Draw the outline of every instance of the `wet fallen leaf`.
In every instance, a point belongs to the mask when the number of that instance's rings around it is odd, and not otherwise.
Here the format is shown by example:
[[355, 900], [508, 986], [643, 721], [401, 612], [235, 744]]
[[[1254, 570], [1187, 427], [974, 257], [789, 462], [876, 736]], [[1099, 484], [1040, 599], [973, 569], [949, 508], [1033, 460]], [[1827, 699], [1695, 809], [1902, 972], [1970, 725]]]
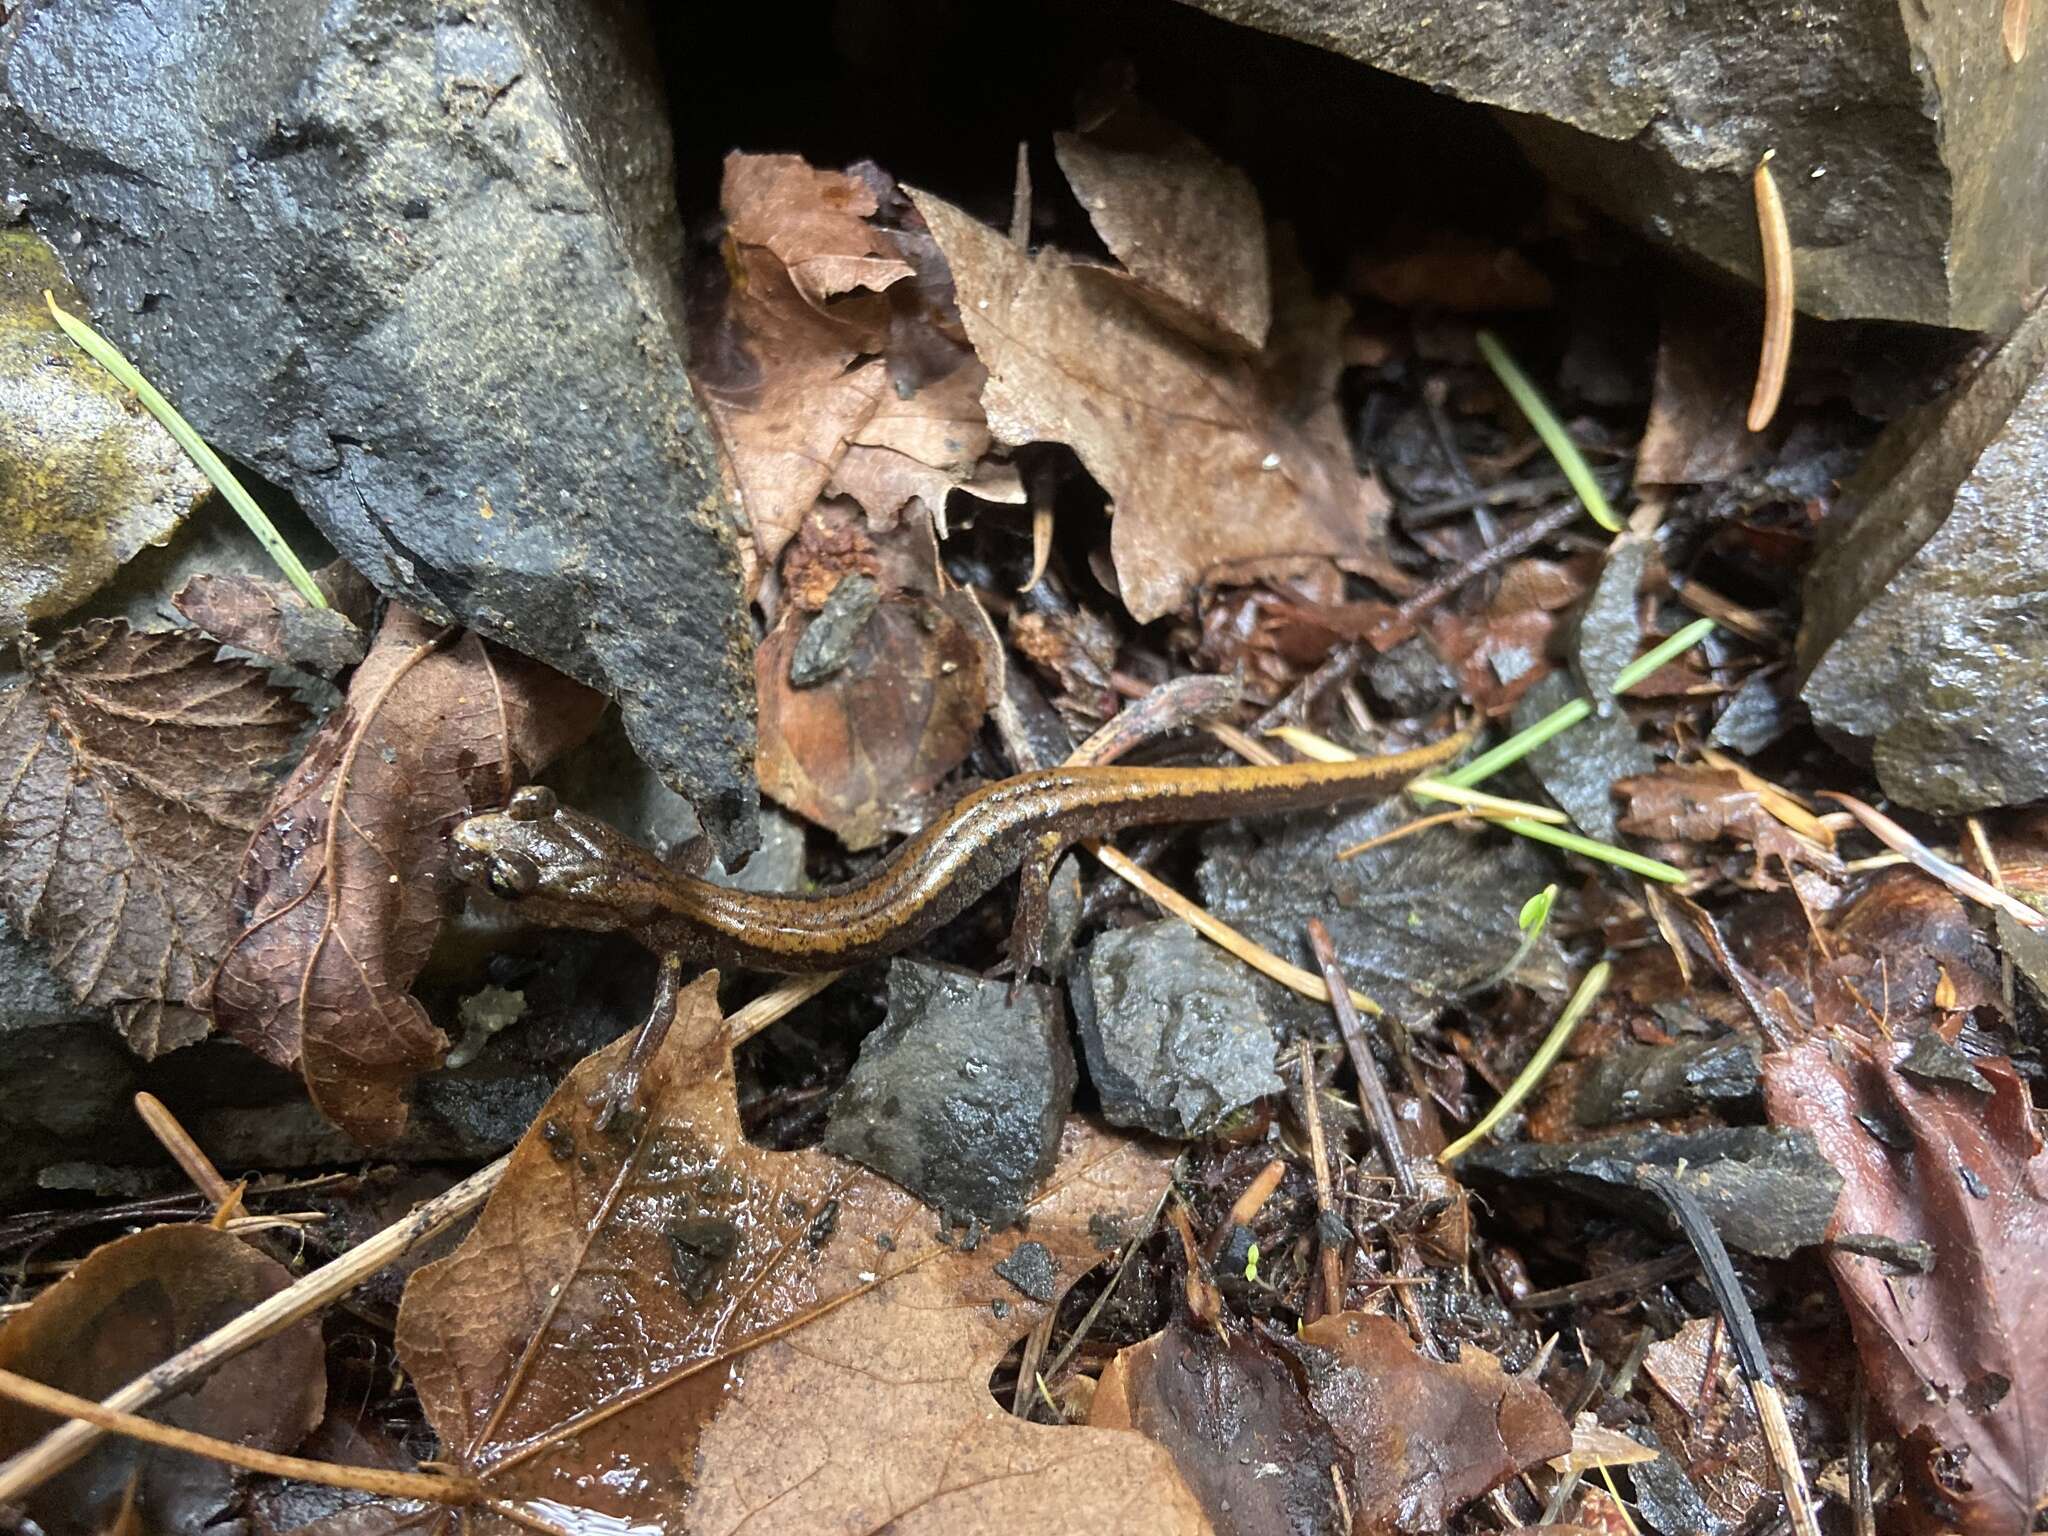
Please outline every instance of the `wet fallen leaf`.
[[[0, 1329], [0, 1367], [96, 1401], [291, 1283], [291, 1272], [242, 1240], [203, 1225], [159, 1226], [104, 1244]], [[80, 1461], [27, 1496], [26, 1511], [51, 1536], [96, 1536], [121, 1509], [132, 1478], [142, 1527], [158, 1536], [195, 1536], [218, 1529], [235, 1497], [235, 1470], [201, 1458], [110, 1436]], [[206, 1378], [149, 1415], [160, 1422], [265, 1449], [290, 1451], [321, 1418], [327, 1385], [319, 1322], [306, 1319], [227, 1361]], [[56, 1426], [52, 1417], [9, 1400], [0, 1402], [0, 1461], [20, 1451]]]
[[[924, 799], [968, 753], [989, 707], [1002, 695], [1002, 651], [994, 631], [973, 593], [954, 587], [939, 566], [936, 542], [928, 522], [906, 522], [888, 534], [868, 534], [842, 506], [821, 504], [791, 556], [791, 602], [755, 654], [759, 711], [757, 760], [762, 790], [789, 809], [835, 832], [852, 849], [872, 848], [891, 831], [912, 830], [929, 814]], [[792, 678], [792, 664], [823, 617], [833, 594], [846, 575], [866, 576], [879, 592], [859, 626], [835, 641], [831, 670], [812, 683]]]
[[101, 621], [66, 635], [46, 654], [23, 650], [23, 672], [0, 687], [0, 895], [13, 925], [45, 947], [55, 971], [83, 1004], [111, 1008], [130, 1045], [145, 1058], [204, 1037], [207, 1022], [186, 1004], [235, 935], [229, 892], [237, 859], [262, 810], [270, 766], [287, 754], [304, 712], [255, 667], [216, 659], [216, 647], [195, 635], [138, 635], [120, 621]]
[[64, 306], [82, 314], [86, 308], [41, 236], [26, 227], [0, 232], [0, 636], [12, 636], [31, 621], [61, 614], [83, 600], [144, 546], [165, 541], [208, 490], [205, 477], [125, 388], [63, 334], [44, 303], [46, 289]]
[[1766, 1106], [1773, 1122], [1809, 1129], [1845, 1181], [1831, 1231], [1870, 1234], [1932, 1250], [1932, 1270], [1919, 1274], [1836, 1248], [1828, 1260], [1851, 1321], [1872, 1393], [1908, 1441], [1907, 1458], [1948, 1522], [1973, 1536], [2018, 1536], [2032, 1528], [2035, 1509], [2048, 1487], [2048, 1444], [2037, 1433], [2048, 1412], [2048, 1166], [2024, 1081], [2003, 1057], [1971, 1062], [1991, 1091], [1898, 1070], [1909, 1049], [1903, 1042], [1839, 1038], [1802, 1044], [1765, 1061]]
[[[1337, 1511], [1348, 1506], [1356, 1533], [1441, 1531], [1459, 1508], [1507, 1479], [1573, 1449], [1572, 1428], [1539, 1386], [1506, 1375], [1492, 1355], [1467, 1344], [1454, 1364], [1425, 1358], [1393, 1318], [1340, 1312], [1308, 1325], [1293, 1342], [1240, 1332], [1223, 1339], [1184, 1321], [1119, 1354], [1105, 1372], [1091, 1408], [1090, 1424], [1140, 1429], [1166, 1444], [1220, 1534], [1342, 1529]], [[1339, 1504], [1332, 1472], [1343, 1476], [1345, 1503]]]
[[[748, 1144], [738, 1124], [731, 1054], [711, 972], [687, 989], [643, 1084], [645, 1110], [597, 1132], [592, 1123], [628, 1041], [604, 1048], [574, 1069], [515, 1151], [503, 1181], [460, 1250], [416, 1275], [401, 1310], [397, 1345], [448, 1460], [479, 1477], [504, 1514], [383, 1509], [312, 1528], [352, 1536], [401, 1531], [501, 1536], [532, 1530], [813, 1533], [1117, 1530], [1195, 1536], [1208, 1529], [1163, 1453], [1141, 1436], [1033, 1425], [1004, 1413], [988, 1391], [995, 1362], [1046, 1310], [993, 1272], [1028, 1234], [996, 1233], [970, 1252], [946, 1245], [933, 1212], [881, 1177], [823, 1152], [774, 1153]], [[1168, 1160], [1133, 1143], [1072, 1125], [1054, 1179], [1031, 1208], [1028, 1240], [1046, 1245], [1065, 1285], [1102, 1260], [1090, 1223], [1124, 1223], [1148, 1210], [1168, 1177]]]
[[990, 439], [977, 401], [982, 373], [963, 343], [942, 333], [957, 326], [935, 247], [894, 225], [915, 219], [888, 177], [870, 164], [842, 172], [815, 169], [797, 156], [733, 154], [727, 158], [720, 202], [727, 216], [730, 292], [698, 353], [694, 377], [723, 436], [760, 554], [771, 564], [827, 491], [852, 495], [886, 528], [913, 497], [941, 513], [948, 488], [968, 478]]
[[1765, 441], [1747, 428], [1746, 414], [1755, 373], [1754, 331], [1731, 323], [1723, 297], [1690, 283], [1672, 285], [1664, 295], [1653, 393], [1637, 459], [1636, 481], [1649, 486], [1722, 482], [1748, 467], [1760, 453]]
[[1291, 264], [1275, 271], [1274, 330], [1263, 351], [1248, 359], [1206, 349], [1160, 316], [1129, 274], [1045, 251], [1033, 256], [954, 206], [924, 192], [911, 195], [951, 265], [966, 331], [990, 377], [981, 399], [997, 438], [1008, 445], [1050, 440], [1070, 445], [1113, 502], [1111, 549], [1125, 605], [1142, 622], [1176, 611], [1205, 581], [1240, 581], [1309, 569], [1327, 559], [1377, 569], [1389, 503], [1378, 483], [1359, 474], [1342, 435], [1334, 392], [1344, 305], [1315, 300]]
[[407, 990], [429, 951], [451, 898], [446, 832], [463, 814], [503, 803], [517, 784], [594, 727], [603, 702], [587, 689], [465, 632], [443, 631], [393, 604], [368, 658], [352, 677], [346, 705], [330, 719], [271, 802], [243, 859], [234, 902], [247, 924], [226, 949], [211, 986], [211, 1007], [219, 1028], [276, 1064], [300, 1070], [320, 1110], [359, 1140], [373, 1143], [397, 1135], [406, 1122], [405, 1087], [439, 1060], [447, 1041]]
[[1265, 345], [1273, 321], [1265, 223], [1256, 190], [1245, 172], [1219, 158], [1197, 139], [1128, 98], [1081, 133], [1056, 133], [1054, 143], [1059, 166], [1108, 250], [1137, 283], [1137, 295], [1196, 338], [1237, 352], [1256, 353]]

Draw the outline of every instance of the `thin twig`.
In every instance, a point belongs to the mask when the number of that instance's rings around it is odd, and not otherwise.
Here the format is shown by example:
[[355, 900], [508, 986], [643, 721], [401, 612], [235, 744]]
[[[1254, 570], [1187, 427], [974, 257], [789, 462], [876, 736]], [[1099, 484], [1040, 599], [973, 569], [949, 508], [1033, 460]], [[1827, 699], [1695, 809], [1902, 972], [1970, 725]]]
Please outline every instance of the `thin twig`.
[[167, 1107], [151, 1093], [138, 1091], [132, 1100], [137, 1114], [193, 1185], [219, 1211], [236, 1192]]
[[1577, 520], [1581, 510], [1575, 503], [1567, 503], [1542, 514], [1435, 579], [1405, 600], [1371, 638], [1376, 650], [1386, 651], [1414, 634], [1422, 618], [1465, 585], [1534, 547]]
[[1357, 1078], [1361, 1105], [1399, 1194], [1407, 1204], [1419, 1197], [1419, 1187], [1408, 1164], [1400, 1137], [1398, 1121], [1356, 1011], [1350, 1006], [1350, 996], [1331, 937], [1320, 919], [1310, 919], [1307, 928], [1310, 945], [1323, 974], [1326, 989]]
[[1318, 1208], [1317, 1245], [1323, 1292], [1323, 1314], [1333, 1314], [1343, 1310], [1344, 1294], [1339, 1248], [1325, 1237], [1326, 1224], [1336, 1213], [1328, 1150], [1318, 1101], [1319, 1092], [1310, 1044], [1306, 1038], [1298, 1041], [1298, 1066], [1303, 1098], [1303, 1116], [1309, 1136]]
[[1821, 1536], [1799, 1453], [1760, 1333], [1725, 1248], [1709, 1215], [1687, 1188], [1668, 1170], [1646, 1165], [1636, 1169], [1636, 1182], [1662, 1201], [1699, 1258], [1708, 1287], [1725, 1322], [1738, 1369], [1750, 1393], [1796, 1536]]
[[1916, 866], [1962, 895], [2005, 913], [2023, 925], [2037, 930], [2048, 924], [2047, 916], [1934, 852], [1896, 822], [1855, 797], [1832, 791], [1821, 791], [1821, 798], [1831, 799], [1844, 806], [1873, 836]]
[[458, 1506], [474, 1505], [482, 1491], [475, 1479], [457, 1474], [408, 1473], [390, 1469], [351, 1466], [269, 1452], [121, 1412], [0, 1368], [0, 1395], [43, 1411], [88, 1424], [99, 1432], [109, 1432], [260, 1473], [381, 1495]]

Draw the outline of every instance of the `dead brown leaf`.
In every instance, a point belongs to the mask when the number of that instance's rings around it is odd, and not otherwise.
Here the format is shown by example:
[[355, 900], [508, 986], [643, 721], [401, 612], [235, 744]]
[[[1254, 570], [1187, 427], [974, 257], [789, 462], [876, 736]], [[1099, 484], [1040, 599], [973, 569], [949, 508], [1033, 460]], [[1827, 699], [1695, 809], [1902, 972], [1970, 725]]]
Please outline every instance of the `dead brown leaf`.
[[1468, 1344], [1455, 1364], [1422, 1357], [1401, 1325], [1385, 1316], [1348, 1312], [1319, 1318], [1291, 1342], [1242, 1333], [1223, 1340], [1184, 1321], [1119, 1354], [1104, 1373], [1091, 1410], [1091, 1424], [1140, 1429], [1165, 1443], [1219, 1532], [1290, 1533], [1302, 1529], [1342, 1529], [1331, 1469], [1341, 1470], [1355, 1533], [1441, 1531], [1459, 1508], [1514, 1475], [1571, 1450], [1572, 1428], [1539, 1385], [1505, 1375], [1494, 1357]]
[[1084, 132], [1054, 135], [1057, 162], [1106, 247], [1137, 283], [1141, 298], [1198, 341], [1249, 354], [1264, 348], [1273, 320], [1265, 222], [1252, 180], [1184, 131], [1134, 101], [1126, 100]]
[[[290, 1271], [237, 1238], [198, 1224], [154, 1227], [103, 1245], [0, 1329], [0, 1367], [96, 1401], [291, 1283]], [[109, 1436], [78, 1462], [28, 1495], [25, 1511], [51, 1536], [97, 1536], [119, 1514], [132, 1479], [141, 1527], [162, 1536], [195, 1536], [218, 1528], [235, 1497], [235, 1471], [208, 1460]], [[321, 1418], [326, 1390], [324, 1351], [318, 1321], [304, 1320], [227, 1361], [196, 1386], [171, 1398], [149, 1417], [174, 1426], [270, 1450], [291, 1450]], [[22, 1450], [55, 1426], [51, 1417], [7, 1399], [0, 1402], [0, 1461]]]
[[1376, 482], [1358, 474], [1343, 437], [1333, 394], [1344, 306], [1312, 299], [1291, 275], [1275, 282], [1276, 318], [1266, 349], [1250, 359], [1211, 352], [1162, 319], [1128, 274], [1046, 252], [1030, 257], [1003, 236], [933, 195], [911, 193], [952, 268], [964, 325], [990, 378], [981, 399], [997, 439], [1010, 445], [1050, 440], [1069, 444], [1114, 503], [1111, 550], [1126, 606], [1142, 622], [1179, 610], [1199, 585], [1295, 572], [1331, 559], [1371, 567], [1381, 560], [1387, 498]]
[[1806, 1043], [1765, 1059], [1766, 1106], [1771, 1122], [1809, 1131], [1844, 1180], [1830, 1232], [1878, 1234], [1902, 1244], [1924, 1244], [1933, 1257], [1932, 1269], [1919, 1274], [1836, 1248], [1827, 1258], [1851, 1321], [1870, 1388], [1908, 1443], [1909, 1461], [1950, 1522], [1971, 1536], [2019, 1536], [2030, 1529], [2048, 1480], [2048, 1166], [2024, 1081], [2004, 1058], [1976, 1058], [1971, 1064], [1991, 1091], [1899, 1071], [1904, 1043], [1844, 1038]]
[[990, 440], [978, 405], [979, 369], [963, 346], [940, 333], [955, 321], [942, 265], [928, 239], [889, 227], [909, 214], [889, 177], [870, 165], [843, 172], [816, 170], [797, 156], [732, 154], [727, 160], [720, 202], [728, 218], [729, 295], [697, 357], [694, 378], [723, 437], [759, 552], [771, 565], [828, 489], [854, 496], [886, 527], [914, 496], [938, 512], [950, 487], [968, 476]]
[[[798, 814], [828, 828], [855, 850], [876, 846], [892, 830], [914, 830], [930, 812], [924, 800], [966, 755], [1002, 687], [1002, 649], [973, 593], [953, 587], [941, 569], [929, 522], [907, 522], [886, 535], [870, 535], [843, 506], [821, 504], [791, 555], [791, 602], [756, 652], [759, 775], [763, 791]], [[830, 675], [802, 687], [792, 680], [791, 663], [817, 618], [798, 597], [824, 604], [848, 573], [872, 578], [881, 593], [869, 617], [843, 645], [844, 661]]]
[[204, 1037], [207, 1022], [185, 1002], [204, 981], [236, 932], [229, 897], [236, 860], [261, 812], [271, 765], [286, 755], [305, 715], [254, 666], [216, 660], [216, 647], [194, 635], [138, 635], [120, 621], [101, 621], [66, 635], [46, 655], [23, 649], [23, 671], [0, 691], [0, 898], [17, 928], [45, 947], [55, 971], [83, 1004], [111, 1008], [130, 1045], [145, 1058]]
[[1755, 461], [1766, 440], [1748, 429], [1746, 415], [1756, 367], [1754, 326], [1730, 325], [1727, 301], [1695, 284], [1680, 284], [1665, 292], [1652, 398], [1637, 458], [1636, 482], [1645, 485], [1674, 485], [1718, 482], [1732, 477]]
[[239, 574], [193, 576], [172, 599], [174, 608], [210, 637], [266, 660], [330, 677], [362, 660], [366, 642], [360, 629], [335, 607], [314, 609], [286, 584]]
[[1198, 1536], [1208, 1530], [1164, 1454], [1140, 1436], [1030, 1425], [1001, 1411], [987, 1387], [994, 1364], [1046, 1311], [992, 1272], [1024, 1240], [1046, 1244], [1066, 1282], [1102, 1261], [1089, 1224], [1126, 1221], [1148, 1210], [1169, 1175], [1167, 1158], [1106, 1134], [1071, 1125], [1057, 1173], [1030, 1211], [1030, 1229], [993, 1235], [972, 1252], [946, 1246], [932, 1211], [881, 1177], [820, 1151], [778, 1153], [750, 1146], [738, 1125], [731, 1054], [711, 972], [687, 989], [643, 1084], [645, 1112], [592, 1128], [628, 1041], [600, 1050], [573, 1070], [514, 1153], [505, 1177], [461, 1249], [415, 1276], [401, 1311], [397, 1344], [448, 1459], [481, 1479], [500, 1513], [386, 1510], [313, 1529], [362, 1536], [398, 1530], [504, 1536], [539, 1528], [724, 1533], [1118, 1531]]
[[389, 1139], [405, 1126], [405, 1087], [439, 1060], [447, 1041], [407, 990], [429, 952], [451, 898], [446, 831], [466, 813], [503, 803], [520, 781], [591, 730], [603, 706], [600, 697], [533, 662], [487, 645], [471, 633], [440, 630], [395, 603], [389, 608], [371, 653], [352, 678], [346, 704], [330, 719], [271, 802], [243, 859], [234, 902], [247, 925], [227, 948], [210, 988], [217, 1025], [260, 1056], [302, 1073], [313, 1100], [329, 1118], [366, 1144]]

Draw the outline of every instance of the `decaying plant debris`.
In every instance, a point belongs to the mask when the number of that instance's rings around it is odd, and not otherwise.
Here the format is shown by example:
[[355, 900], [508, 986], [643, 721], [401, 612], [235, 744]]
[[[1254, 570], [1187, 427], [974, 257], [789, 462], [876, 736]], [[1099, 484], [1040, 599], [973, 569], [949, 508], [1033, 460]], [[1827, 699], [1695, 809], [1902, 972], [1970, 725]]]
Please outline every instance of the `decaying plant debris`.
[[[2037, 317], [1972, 349], [1794, 321], [1803, 206], [1756, 166], [1768, 293], [1735, 298], [1553, 196], [1518, 219], [1406, 212], [1369, 234], [1307, 207], [1112, 75], [1017, 154], [966, 177], [741, 149], [722, 154], [687, 273], [690, 382], [647, 340], [682, 454], [716, 439], [724, 489], [674, 513], [733, 588], [703, 633], [752, 637], [761, 852], [731, 872], [712, 858], [746, 840], [716, 765], [648, 747], [646, 670], [712, 712], [744, 668], [682, 677], [610, 602], [594, 605], [576, 679], [522, 651], [521, 572], [471, 584], [395, 530], [386, 564], [336, 562], [291, 589], [204, 543], [102, 582], [192, 498], [181, 462], [109, 489], [111, 537], [39, 534], [34, 572], [6, 571], [20, 658], [0, 684], [0, 961], [28, 979], [0, 1002], [0, 1124], [20, 1123], [25, 1177], [0, 1185], [0, 1524], [27, 1533], [1145, 1532], [1162, 1536], [1559, 1531], [2025, 1534], [2048, 1492], [2048, 1166], [2035, 1099], [2048, 979], [2048, 822], [2022, 798], [2043, 739], [1965, 740], [1930, 699], [1887, 701], [1869, 633], [1926, 641], [1929, 594], [1957, 594], [1956, 632], [1897, 659], [1914, 687], [2008, 645], [2045, 576], [2016, 525], [2048, 471], [2048, 354]], [[1071, 842], [892, 962], [802, 977], [776, 984], [641, 954], [655, 870], [834, 900], [975, 788], [1027, 770], [1282, 764], [1394, 753], [1464, 732], [1463, 755], [1370, 804]], [[457, 860], [450, 835], [470, 816], [570, 806], [646, 845], [610, 933], [552, 933], [530, 920], [542, 869]], [[480, 486], [463, 512], [494, 552], [579, 548], [580, 510]], [[97, 422], [116, 397], [70, 352], [32, 383]], [[377, 448], [317, 432], [292, 451], [322, 475]], [[139, 1150], [134, 1087], [199, 1190]], [[139, 414], [106, 438], [135, 468], [164, 446]], [[99, 484], [52, 435], [47, 490]], [[35, 314], [16, 327], [23, 359], [70, 344]], [[465, 125], [524, 109], [516, 72]], [[2005, 7], [2001, 56], [2025, 60], [2025, 7]], [[1996, 569], [1929, 569], [1944, 548]], [[1044, 927], [1010, 951], [1013, 910]]]

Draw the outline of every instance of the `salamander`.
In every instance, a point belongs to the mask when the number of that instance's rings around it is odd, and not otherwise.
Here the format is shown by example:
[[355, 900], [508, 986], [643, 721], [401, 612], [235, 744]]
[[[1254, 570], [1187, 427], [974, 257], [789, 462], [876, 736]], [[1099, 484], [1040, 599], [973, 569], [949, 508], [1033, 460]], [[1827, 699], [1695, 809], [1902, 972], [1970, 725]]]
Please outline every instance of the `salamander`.
[[1469, 730], [1414, 750], [1346, 762], [1243, 767], [1063, 767], [1024, 773], [974, 791], [859, 880], [806, 895], [735, 890], [671, 868], [607, 824], [563, 805], [545, 786], [522, 787], [504, 810], [467, 818], [454, 832], [456, 873], [551, 925], [602, 931], [626, 930], [659, 954], [787, 974], [837, 969], [904, 950], [973, 904], [1013, 872], [1023, 874], [1010, 956], [1020, 977], [1037, 961], [1050, 876], [1060, 854], [1074, 842], [1138, 826], [1262, 816], [1376, 799], [1457, 756], [1473, 737]]

